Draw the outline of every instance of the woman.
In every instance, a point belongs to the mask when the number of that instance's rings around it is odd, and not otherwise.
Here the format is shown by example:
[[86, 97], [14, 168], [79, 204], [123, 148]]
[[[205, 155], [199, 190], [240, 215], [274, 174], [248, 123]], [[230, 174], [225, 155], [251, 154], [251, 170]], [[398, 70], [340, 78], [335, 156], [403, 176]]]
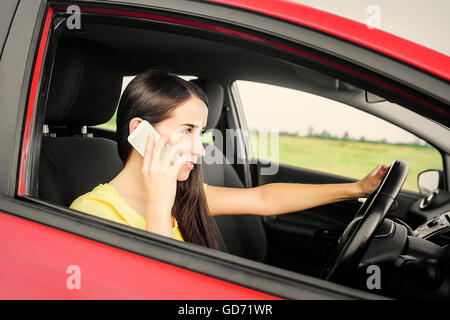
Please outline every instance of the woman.
[[[121, 172], [109, 182], [98, 186], [91, 191], [79, 197], [71, 204], [71, 208], [162, 235], [216, 249], [218, 245], [212, 226], [210, 215], [245, 214], [272, 215], [298, 211], [317, 206], [353, 198], [368, 196], [377, 188], [389, 168], [385, 165], [379, 165], [363, 179], [354, 183], [309, 185], [304, 184], [273, 183], [251, 188], [230, 188], [207, 186], [203, 182], [202, 170], [197, 160], [206, 154], [201, 141], [201, 136], [206, 124], [208, 112], [208, 99], [204, 92], [196, 85], [164, 71], [150, 70], [135, 77], [124, 91], [119, 104], [117, 115], [117, 138], [119, 155], [125, 164]], [[144, 158], [129, 143], [126, 137], [144, 120], [149, 121], [162, 137], [156, 144], [153, 136], [148, 137]], [[167, 142], [173, 147], [161, 158], [161, 149]], [[175, 151], [181, 156], [175, 163], [171, 160]]]

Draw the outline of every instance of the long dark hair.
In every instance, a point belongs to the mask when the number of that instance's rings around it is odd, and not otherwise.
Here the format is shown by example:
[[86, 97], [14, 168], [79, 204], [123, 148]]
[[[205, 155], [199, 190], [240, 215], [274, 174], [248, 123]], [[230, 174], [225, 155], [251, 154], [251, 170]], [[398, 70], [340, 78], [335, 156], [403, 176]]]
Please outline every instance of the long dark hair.
[[[139, 117], [149, 121], [153, 126], [170, 117], [173, 111], [181, 104], [186, 101], [194, 95], [201, 99], [208, 107], [208, 98], [202, 89], [195, 84], [163, 70], [151, 69], [136, 76], [129, 84], [124, 91], [118, 106], [116, 121], [117, 125], [116, 135], [119, 155], [123, 162], [126, 163], [131, 153], [132, 147], [127, 140], [129, 132], [129, 123], [132, 118]], [[201, 163], [197, 163], [191, 171], [189, 178], [185, 181], [178, 181], [176, 195], [172, 212], [177, 221], [184, 240], [193, 243], [214, 249], [218, 249], [218, 245], [208, 208], [203, 187], [203, 176]]]

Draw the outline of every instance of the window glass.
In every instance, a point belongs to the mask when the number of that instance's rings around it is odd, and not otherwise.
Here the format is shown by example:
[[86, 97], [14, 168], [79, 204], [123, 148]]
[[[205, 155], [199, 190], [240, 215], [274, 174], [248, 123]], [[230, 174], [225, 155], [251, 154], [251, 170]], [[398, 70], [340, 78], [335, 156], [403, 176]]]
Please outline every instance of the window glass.
[[[247, 81], [236, 81], [237, 86], [249, 130], [252, 150], [255, 158], [276, 161], [281, 163], [357, 179], [361, 179], [377, 165], [381, 163], [389, 164], [396, 159], [405, 159], [411, 168], [403, 189], [418, 192], [417, 177], [420, 172], [429, 169], [442, 169], [442, 158], [439, 152], [424, 141], [416, 136], [388, 122], [370, 114], [336, 101], [312, 94], [277, 86]], [[270, 130], [279, 131], [278, 153], [270, 151]], [[258, 139], [263, 139], [263, 132], [269, 132], [267, 151], [258, 150]], [[272, 159], [273, 155], [277, 155], [277, 159]]]

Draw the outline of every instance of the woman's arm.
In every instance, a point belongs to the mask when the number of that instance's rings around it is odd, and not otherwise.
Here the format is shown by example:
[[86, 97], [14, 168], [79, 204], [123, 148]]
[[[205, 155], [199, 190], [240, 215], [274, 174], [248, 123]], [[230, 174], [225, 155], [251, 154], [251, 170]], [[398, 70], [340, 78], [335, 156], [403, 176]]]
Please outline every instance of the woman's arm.
[[354, 183], [332, 184], [305, 184], [283, 183], [272, 183], [252, 188], [229, 188], [217, 187], [209, 185], [206, 190], [206, 195], [211, 216], [212, 215], [243, 214], [274, 215], [299, 211], [318, 206], [354, 198], [368, 196], [377, 188], [388, 168], [386, 165], [379, 165], [365, 177], [359, 181]]
[[280, 183], [273, 183], [257, 187], [264, 202], [262, 215], [274, 215], [284, 213], [295, 212], [331, 203], [355, 198], [364, 196], [357, 183], [331, 184], [302, 184]]

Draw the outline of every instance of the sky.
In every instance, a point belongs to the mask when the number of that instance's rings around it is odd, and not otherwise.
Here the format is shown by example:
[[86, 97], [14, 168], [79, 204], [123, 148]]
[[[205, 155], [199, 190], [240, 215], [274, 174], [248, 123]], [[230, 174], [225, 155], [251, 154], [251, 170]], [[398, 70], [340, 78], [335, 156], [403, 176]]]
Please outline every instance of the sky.
[[368, 8], [373, 5], [378, 6], [380, 14], [380, 29], [417, 43], [447, 55], [450, 55], [450, 39], [449, 35], [450, 27], [450, 0], [293, 0], [291, 1], [303, 4], [347, 18], [363, 23], [367, 23], [371, 14], [367, 12]]

